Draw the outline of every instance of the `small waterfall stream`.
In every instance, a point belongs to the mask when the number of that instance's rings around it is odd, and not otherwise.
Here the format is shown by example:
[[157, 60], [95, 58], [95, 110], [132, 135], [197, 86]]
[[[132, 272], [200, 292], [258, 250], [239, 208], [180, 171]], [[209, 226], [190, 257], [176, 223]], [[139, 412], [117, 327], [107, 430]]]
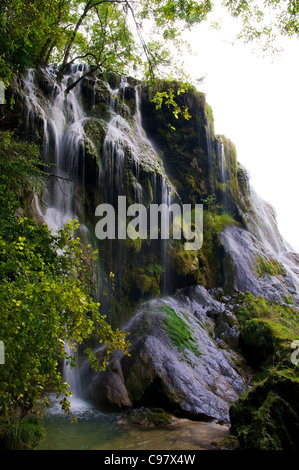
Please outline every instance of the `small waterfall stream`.
[[213, 193], [215, 188], [214, 178], [213, 159], [212, 148], [211, 131], [210, 124], [207, 120], [206, 129], [207, 146], [208, 158], [209, 176], [211, 188], [211, 193]]
[[[34, 131], [37, 115], [43, 122], [43, 137], [44, 143], [43, 147], [45, 162], [56, 165], [51, 169], [53, 175], [43, 196], [46, 209], [41, 209], [42, 214], [48, 226], [55, 230], [59, 229], [68, 221], [77, 217], [76, 186], [80, 172], [80, 159], [85, 158], [82, 143], [84, 135], [83, 123], [86, 119], [82, 105], [80, 91], [80, 84], [72, 90], [66, 96], [65, 92], [71, 80], [75, 81], [86, 71], [84, 66], [73, 65], [70, 73], [64, 76], [59, 86], [55, 81], [55, 73], [51, 67], [43, 71], [48, 79], [53, 85], [52, 94], [48, 100], [40, 95], [35, 84], [35, 71], [30, 68], [24, 81], [26, 96], [27, 112], [26, 131], [29, 133]], [[84, 175], [79, 177], [84, 181]]]
[[227, 189], [225, 185], [227, 181], [227, 165], [224, 144], [221, 140], [220, 142], [217, 142], [217, 160], [219, 172], [219, 183], [222, 185], [221, 190], [221, 198], [224, 210], [227, 212], [229, 211], [229, 207]]

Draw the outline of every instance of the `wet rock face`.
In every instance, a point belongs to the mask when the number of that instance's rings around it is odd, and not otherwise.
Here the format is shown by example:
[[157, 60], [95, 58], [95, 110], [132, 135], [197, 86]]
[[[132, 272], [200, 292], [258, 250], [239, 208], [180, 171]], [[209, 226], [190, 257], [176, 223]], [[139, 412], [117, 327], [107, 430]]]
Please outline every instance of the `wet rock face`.
[[248, 231], [238, 227], [231, 226], [225, 228], [219, 237], [225, 252], [224, 265], [226, 265], [225, 278], [225, 287], [226, 291], [249, 292], [256, 296], [261, 296], [269, 300], [280, 303], [285, 303], [290, 297], [295, 305], [299, 305], [298, 288], [298, 262], [295, 258], [291, 259], [290, 254], [285, 251], [276, 252], [268, 248], [253, 234]]
[[[215, 320], [225, 313], [225, 305], [214, 299], [201, 285], [179, 292], [178, 296], [151, 301], [145, 304], [124, 329], [130, 332], [130, 358], [116, 352], [107, 370], [103, 373], [94, 377], [90, 390], [92, 397], [99, 402], [121, 407], [140, 404], [145, 405], [162, 406], [194, 419], [214, 420], [225, 423], [229, 422], [229, 406], [246, 388], [245, 379], [235, 365], [239, 360], [238, 354], [232, 350], [224, 340], [216, 337]], [[227, 328], [220, 331], [220, 336], [227, 330], [228, 338], [230, 325], [227, 321]]]

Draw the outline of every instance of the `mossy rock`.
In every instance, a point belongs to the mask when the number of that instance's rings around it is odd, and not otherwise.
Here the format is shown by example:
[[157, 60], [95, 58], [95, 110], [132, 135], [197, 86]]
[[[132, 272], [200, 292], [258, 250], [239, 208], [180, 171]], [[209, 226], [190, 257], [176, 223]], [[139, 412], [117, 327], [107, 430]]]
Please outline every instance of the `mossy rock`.
[[128, 119], [131, 113], [130, 108], [127, 104], [118, 97], [116, 101], [116, 105], [117, 113], [125, 119]]
[[190, 250], [185, 250], [184, 245], [180, 242], [173, 240], [169, 252], [170, 259], [172, 264], [175, 271], [176, 276], [179, 280], [181, 285], [190, 285], [199, 283], [199, 270], [198, 253], [194, 251]]
[[261, 297], [255, 298], [250, 292], [238, 296], [238, 307], [235, 312], [241, 327], [240, 346], [247, 363], [256, 369], [253, 387], [243, 396], [232, 405], [230, 411], [232, 430], [238, 438], [243, 448], [253, 450], [298, 450], [299, 442], [299, 407], [298, 403], [299, 381], [298, 366], [294, 365], [290, 368], [291, 343], [298, 335], [298, 310], [287, 305], [282, 305], [267, 301]]
[[138, 253], [141, 251], [142, 247], [142, 241], [139, 236], [138, 238], [134, 239], [128, 238], [125, 240], [126, 247], [129, 249], [133, 250], [133, 252]]
[[109, 106], [105, 103], [97, 103], [99, 104], [95, 104], [92, 111], [92, 116], [94, 117], [103, 119], [108, 121], [108, 120], [110, 117], [110, 111]]
[[115, 72], [107, 71], [102, 74], [101, 73], [101, 78], [110, 85], [112, 89], [116, 89], [119, 85], [121, 81], [121, 75]]
[[101, 152], [101, 148], [103, 144], [106, 134], [106, 126], [105, 122], [101, 119], [88, 119], [84, 124], [84, 129], [86, 137], [84, 142], [85, 146], [85, 150], [88, 155], [97, 157], [97, 160], [99, 160]]
[[135, 280], [137, 288], [139, 289], [142, 295], [157, 296], [159, 296], [160, 292], [160, 278], [155, 277], [144, 273], [139, 273], [135, 275]]
[[277, 277], [278, 276], [284, 276], [286, 275], [286, 271], [284, 268], [277, 260], [260, 256], [258, 256], [256, 261], [256, 265], [255, 270], [259, 278], [266, 274]]
[[231, 426], [232, 433], [238, 437], [241, 447], [247, 450], [299, 450], [299, 404], [298, 400], [299, 386], [298, 373], [295, 377], [293, 370], [291, 374], [282, 371], [271, 374], [266, 380], [258, 384], [237, 401], [231, 405], [230, 412]]
[[238, 306], [234, 312], [241, 326], [240, 347], [245, 358], [248, 364], [256, 368], [265, 368], [265, 366], [282, 361], [284, 357], [287, 357], [289, 352], [291, 343], [299, 337], [298, 322], [298, 309], [288, 305], [282, 305], [272, 302], [268, 302], [262, 297], [255, 297], [249, 293], [238, 295]]
[[122, 424], [127, 424], [143, 426], [149, 426], [172, 425], [172, 419], [163, 409], [159, 408], [154, 408], [150, 409], [146, 408], [141, 408], [137, 409], [133, 409], [129, 411], [123, 416], [121, 418], [119, 422]]
[[240, 338], [240, 346], [247, 363], [254, 367], [260, 366], [268, 357], [273, 355], [275, 350], [273, 332], [270, 324], [264, 320], [260, 319], [253, 319], [248, 322], [242, 330]]

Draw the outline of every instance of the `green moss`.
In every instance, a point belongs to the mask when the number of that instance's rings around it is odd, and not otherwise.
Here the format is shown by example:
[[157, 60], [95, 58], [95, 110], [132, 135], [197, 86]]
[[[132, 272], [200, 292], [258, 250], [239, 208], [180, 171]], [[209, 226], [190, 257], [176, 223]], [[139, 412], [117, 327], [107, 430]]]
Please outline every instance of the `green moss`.
[[256, 367], [266, 362], [272, 364], [274, 359], [278, 362], [284, 352], [289, 349], [292, 339], [289, 329], [270, 320], [262, 319], [253, 319], [246, 322], [246, 323], [241, 332], [240, 344], [244, 355], [248, 363]]
[[240, 443], [243, 448], [247, 450], [298, 450], [299, 444], [299, 408], [298, 401], [299, 383], [298, 379], [291, 378], [281, 372], [274, 372], [268, 376], [266, 380], [257, 384], [248, 392], [232, 405], [230, 409], [230, 415], [233, 434], [237, 435]]
[[126, 238], [125, 243], [127, 248], [129, 249], [133, 249], [134, 251], [134, 252], [138, 253], [141, 251], [142, 245], [142, 241], [140, 237], [135, 238], [137, 239]]
[[255, 269], [259, 277], [261, 277], [266, 274], [277, 277], [277, 276], [286, 274], [286, 272], [282, 265], [276, 260], [275, 259], [265, 258], [261, 256], [258, 256], [256, 261], [256, 265]]
[[164, 321], [164, 328], [166, 335], [170, 338], [172, 342], [180, 351], [184, 351], [188, 349], [198, 357], [202, 354], [199, 350], [195, 339], [190, 328], [187, 324], [172, 307], [165, 305], [161, 307], [161, 311], [166, 314]]
[[95, 105], [94, 106], [92, 112], [93, 117], [102, 118], [100, 119], [108, 120], [110, 116], [110, 112], [109, 107], [106, 103], [102, 102]]
[[116, 89], [120, 83], [121, 81], [121, 77], [118, 73], [109, 71], [105, 71], [102, 75], [102, 79], [110, 85], [112, 89]]
[[197, 252], [190, 250], [185, 250], [184, 246], [180, 241], [172, 240], [169, 252], [170, 258], [177, 277], [180, 281], [181, 285], [188, 284], [197, 284], [199, 281], [199, 268], [198, 261]]
[[136, 284], [140, 291], [142, 295], [148, 294], [154, 296], [158, 296], [160, 293], [160, 286], [156, 279], [149, 276], [145, 274], [137, 274], [135, 278], [136, 280]]
[[261, 297], [254, 297], [250, 292], [237, 296], [238, 306], [235, 310], [241, 329], [240, 346], [247, 363], [253, 366], [256, 372], [253, 382], [253, 387], [231, 406], [230, 412], [231, 416], [232, 430], [237, 436], [242, 446], [246, 449], [276, 450], [281, 449], [298, 449], [299, 435], [299, 408], [298, 404], [299, 380], [299, 367], [291, 363], [291, 342], [299, 337], [299, 310], [293, 306], [279, 304], [267, 301]]
[[85, 149], [87, 153], [92, 156], [96, 156], [99, 162], [101, 148], [105, 138], [106, 132], [106, 126], [105, 122], [101, 119], [93, 119], [91, 120], [87, 120], [84, 125], [84, 130], [86, 135], [85, 142]]
[[240, 345], [245, 358], [251, 365], [261, 368], [262, 371], [270, 365], [279, 364], [283, 367], [285, 360], [289, 358], [290, 345], [295, 339], [299, 338], [299, 314], [298, 309], [290, 305], [283, 305], [267, 301], [262, 297], [255, 297], [250, 293], [246, 293], [238, 295], [238, 307], [234, 310], [241, 327]]
[[247, 321], [256, 318], [266, 320], [270, 320], [278, 326], [285, 327], [289, 332], [290, 336], [294, 337], [294, 339], [299, 336], [299, 313], [298, 308], [291, 305], [282, 305], [274, 302], [266, 301], [266, 299], [262, 297], [256, 297], [248, 292], [244, 294], [239, 294], [237, 301], [238, 301], [238, 305], [235, 311], [239, 322], [243, 327]]
[[144, 197], [146, 206], [149, 207], [153, 200], [153, 191], [150, 180], [148, 177], [144, 186]]
[[156, 263], [146, 265], [142, 268], [138, 268], [134, 276], [135, 281], [137, 286], [140, 291], [142, 296], [147, 295], [147, 296], [158, 297], [160, 294], [160, 287], [161, 277], [164, 271], [162, 266]]

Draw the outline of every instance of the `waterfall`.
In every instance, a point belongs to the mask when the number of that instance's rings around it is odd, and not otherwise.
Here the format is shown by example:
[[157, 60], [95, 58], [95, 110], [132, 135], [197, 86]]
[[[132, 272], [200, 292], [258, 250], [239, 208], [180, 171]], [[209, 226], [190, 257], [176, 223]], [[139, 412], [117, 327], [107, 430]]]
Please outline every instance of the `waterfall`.
[[[143, 189], [139, 179], [140, 173], [140, 161], [153, 156], [157, 157], [155, 151], [147, 137], [142, 125], [140, 103], [140, 86], [135, 86], [135, 96], [136, 110], [133, 122], [133, 126], [125, 119], [117, 113], [117, 102], [121, 89], [124, 96], [124, 89], [127, 85], [126, 81], [122, 80], [118, 89], [109, 91], [111, 95], [109, 105], [111, 118], [107, 126], [107, 131], [103, 146], [102, 158], [104, 171], [102, 177], [106, 182], [106, 187], [110, 187], [107, 196], [107, 201], [112, 201], [112, 196], [125, 194], [125, 170], [127, 155], [129, 155], [130, 161], [130, 167], [134, 176], [133, 187], [134, 185], [135, 202], [142, 202]], [[163, 175], [159, 175], [161, 183], [158, 183], [155, 171], [155, 167], [153, 166], [152, 178], [153, 196], [153, 203], [161, 203], [170, 204], [170, 197], [171, 191], [168, 183]], [[153, 157], [148, 163], [153, 164]]]
[[[35, 83], [36, 78], [34, 69], [29, 69], [24, 80], [24, 89], [26, 96], [27, 118], [25, 124], [25, 130], [33, 135], [37, 121], [37, 116], [43, 123], [43, 154], [46, 163], [55, 163], [54, 167], [50, 170], [52, 174], [47, 187], [42, 196], [45, 208], [38, 205], [39, 212], [47, 224], [54, 232], [60, 229], [68, 221], [78, 217], [78, 212], [80, 208], [80, 204], [76, 198], [76, 193], [79, 179], [84, 182], [82, 159], [84, 155], [84, 129], [83, 125], [86, 119], [82, 105], [80, 84], [78, 85], [66, 95], [65, 92], [70, 83], [78, 79], [86, 71], [85, 67], [74, 65], [70, 68], [69, 74], [65, 74], [59, 86], [55, 80], [55, 72], [52, 66], [42, 71], [52, 86], [52, 92], [48, 100], [40, 93]], [[65, 381], [69, 383], [72, 393], [76, 396], [81, 396], [81, 391], [80, 377], [75, 368], [71, 368], [69, 364], [64, 364], [63, 373]], [[73, 356], [74, 352], [70, 345], [66, 343], [65, 348], [67, 355]], [[81, 223], [81, 235], [87, 228]]]
[[227, 165], [224, 144], [221, 140], [220, 142], [217, 142], [217, 160], [219, 172], [219, 182], [222, 186], [221, 187], [221, 198], [224, 209], [227, 213], [229, 210], [229, 206], [227, 190], [226, 186], [227, 178]]
[[102, 176], [106, 181], [106, 202], [113, 203], [113, 196], [115, 196], [115, 188], [117, 191], [116, 195], [124, 195], [125, 188], [124, 183], [125, 177], [124, 173], [125, 167], [125, 148], [129, 143], [127, 136], [130, 130], [129, 125], [116, 111], [116, 103], [120, 90], [123, 90], [127, 85], [126, 81], [122, 81], [119, 88], [114, 90], [110, 89], [110, 99], [109, 106], [111, 117], [110, 121], [108, 123], [106, 135], [103, 145], [102, 160], [104, 172]]
[[[80, 224], [80, 236], [90, 243], [101, 252], [99, 264], [101, 268], [95, 274], [97, 295], [102, 309], [110, 322], [110, 299], [102, 296], [103, 288], [108, 285], [102, 273], [111, 271], [113, 265], [117, 270], [112, 298], [122, 303], [122, 287], [124, 279], [126, 256], [126, 245], [124, 240], [106, 240], [99, 242], [92, 231], [94, 227], [85, 220], [85, 195], [87, 191], [85, 171], [87, 167], [86, 141], [93, 145], [85, 130], [89, 120], [102, 120], [91, 116], [92, 108], [89, 116], [85, 111], [82, 81], [66, 93], [67, 88], [87, 72], [87, 66], [72, 64], [67, 70], [60, 83], [56, 82], [56, 69], [52, 66], [42, 70], [43, 79], [49, 86], [46, 94], [40, 85], [36, 70], [29, 69], [23, 83], [25, 108], [24, 131], [36, 139], [42, 139], [44, 159], [50, 166], [47, 186], [41, 196], [44, 205], [37, 203], [39, 213], [50, 228], [55, 232], [70, 220], [78, 219]], [[129, 184], [133, 190], [134, 202], [144, 203], [143, 178], [148, 178], [152, 185], [153, 203], [170, 205], [173, 189], [169, 182], [160, 159], [142, 127], [140, 86], [130, 87], [129, 93], [134, 96], [136, 108], [133, 115], [126, 104], [126, 90], [129, 85], [126, 78], [122, 77], [119, 86], [113, 90], [108, 83], [103, 83], [110, 94], [109, 107], [110, 117], [105, 122], [105, 135], [96, 167], [96, 174], [92, 175], [96, 190], [99, 195], [97, 200], [112, 204], [115, 208], [118, 196], [127, 195]], [[170, 291], [170, 269], [167, 246], [168, 240], [160, 239], [154, 242], [150, 252], [153, 258], [148, 262], [161, 264], [162, 270], [161, 290], [164, 294]], [[64, 367], [64, 375], [74, 393], [81, 395], [80, 374], [77, 368]], [[98, 78], [95, 78], [92, 100], [93, 106], [96, 101], [95, 88]], [[138, 253], [134, 262], [137, 268], [140, 262]], [[71, 345], [66, 345], [66, 353], [72, 353]], [[87, 204], [92, 205], [93, 201], [88, 199]], [[127, 177], [129, 168], [131, 180]]]
[[265, 201], [251, 188], [250, 193], [250, 203], [252, 208], [251, 212], [247, 214], [246, 222], [247, 226], [251, 233], [253, 233], [264, 246], [267, 256], [273, 259], [277, 259], [282, 265], [288, 274], [297, 295], [299, 294], [298, 262], [299, 258], [298, 256], [282, 237], [277, 226], [276, 215], [274, 208], [269, 203]]
[[84, 151], [83, 147], [84, 133], [83, 123], [86, 119], [83, 109], [81, 100], [80, 85], [77, 86], [65, 96], [65, 92], [69, 84], [79, 78], [86, 71], [84, 67], [73, 65], [69, 74], [65, 74], [59, 86], [55, 81], [55, 71], [50, 67], [42, 71], [52, 85], [52, 93], [48, 100], [39, 92], [35, 83], [35, 72], [32, 68], [28, 70], [24, 83], [27, 110], [26, 131], [32, 133], [36, 124], [36, 116], [43, 121], [43, 139], [44, 143], [43, 150], [45, 162], [55, 164], [52, 171], [53, 175], [43, 196], [46, 209], [41, 211], [45, 221], [53, 230], [59, 229], [68, 221], [78, 216], [75, 196], [77, 183], [79, 178], [84, 182], [84, 175], [80, 175], [80, 170], [82, 166], [80, 159], [84, 158]]
[[[171, 281], [170, 276], [171, 272], [168, 253], [168, 239], [162, 239], [161, 242], [162, 247], [161, 250], [162, 259], [161, 264], [163, 269], [162, 278], [162, 286], [161, 290], [162, 295], [166, 295], [170, 294], [171, 290]], [[162, 182], [162, 204], [166, 204], [169, 207], [171, 203], [171, 194], [164, 179]], [[167, 212], [164, 216], [164, 222], [167, 227], [170, 223], [170, 214]]]
[[[68, 383], [73, 396], [74, 397], [82, 397], [83, 393], [81, 380], [80, 375], [79, 373], [78, 375], [77, 369], [78, 365], [74, 367], [72, 367], [68, 364], [65, 361], [63, 368], [63, 379]], [[65, 343], [65, 351], [67, 355], [71, 357], [76, 359], [75, 351], [74, 350], [69, 343]]]
[[226, 158], [224, 146], [223, 142], [221, 142], [220, 148], [221, 146], [220, 155], [220, 181], [221, 183], [225, 183], [227, 178], [226, 175], [226, 169], [227, 171], [226, 164]]
[[208, 156], [208, 157], [209, 177], [211, 185], [211, 190], [213, 194], [215, 188], [214, 179], [213, 160], [212, 150], [211, 131], [209, 122], [207, 120], [206, 129], [207, 146]]
[[146, 135], [142, 125], [141, 110], [141, 88], [139, 84], [135, 88], [135, 96], [136, 108], [135, 119], [136, 127], [139, 137], [144, 138], [146, 138]]

